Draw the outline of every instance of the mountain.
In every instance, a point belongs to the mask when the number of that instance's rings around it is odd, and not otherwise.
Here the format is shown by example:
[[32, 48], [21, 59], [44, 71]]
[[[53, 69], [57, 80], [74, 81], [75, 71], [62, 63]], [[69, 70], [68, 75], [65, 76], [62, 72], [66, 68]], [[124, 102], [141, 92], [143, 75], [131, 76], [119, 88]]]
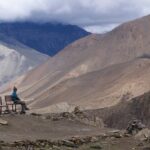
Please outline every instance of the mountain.
[[0, 34], [2, 34], [5, 36], [10, 37], [15, 40], [27, 46], [40, 52], [48, 55], [53, 56], [69, 44], [80, 38], [91, 34], [82, 29], [77, 26], [73, 25], [68, 25], [49, 23], [41, 24], [37, 23], [25, 22], [16, 22], [14, 23], [1, 23], [0, 26]]
[[25, 88], [20, 89], [21, 93], [20, 93], [22, 97], [29, 99], [33, 99], [29, 106], [35, 111], [44, 113], [51, 112], [56, 112], [62, 110], [64, 111], [70, 109], [75, 107], [73, 106], [80, 106], [84, 109], [96, 109], [114, 106], [119, 102], [124, 99], [129, 100], [134, 97], [142, 94], [145, 92], [149, 91], [150, 87], [150, 67], [149, 69], [150, 63], [150, 59], [142, 58], [138, 58], [132, 61], [114, 65], [108, 67], [104, 69], [87, 73], [76, 78], [66, 79], [60, 81], [57, 80], [58, 76], [52, 77], [46, 77], [38, 81], [33, 84], [28, 84]]
[[150, 15], [145, 17], [141, 18], [121, 25], [112, 31], [102, 35], [90, 35], [79, 40], [70, 45], [54, 57], [35, 69], [26, 74], [20, 82], [20, 94], [26, 98], [32, 99], [29, 104], [31, 108], [41, 112], [48, 112], [52, 110], [58, 111], [62, 107], [74, 106], [79, 105], [86, 109], [91, 109], [109, 107], [116, 104], [125, 97], [131, 98], [139, 95], [147, 91], [149, 91], [150, 85], [149, 77], [150, 73], [149, 67], [150, 63], [150, 33], [149, 29], [150, 23]]
[[54, 57], [48, 61], [40, 67], [28, 74], [28, 76], [23, 83], [30, 83], [30, 77], [34, 76], [35, 81], [43, 77], [47, 74], [59, 74], [64, 72], [65, 77], [76, 77], [82, 74], [93, 71], [97, 70], [102, 69], [111, 65], [129, 61], [135, 58], [144, 56], [150, 54], [150, 31], [148, 30], [150, 25], [150, 16], [147, 16], [140, 19], [123, 24], [112, 31], [108, 33], [101, 35], [96, 35], [92, 34], [79, 40], [68, 46]]
[[[49, 57], [46, 55], [40, 53], [28, 47], [23, 45], [16, 41], [12, 40], [12, 39], [0, 34], [0, 64], [1, 68], [0, 75], [0, 82], [1, 86], [6, 83], [21, 75], [22, 75], [28, 71], [36, 67], [42, 63], [44, 63]], [[1, 39], [3, 39], [4, 42], [3, 43]]]

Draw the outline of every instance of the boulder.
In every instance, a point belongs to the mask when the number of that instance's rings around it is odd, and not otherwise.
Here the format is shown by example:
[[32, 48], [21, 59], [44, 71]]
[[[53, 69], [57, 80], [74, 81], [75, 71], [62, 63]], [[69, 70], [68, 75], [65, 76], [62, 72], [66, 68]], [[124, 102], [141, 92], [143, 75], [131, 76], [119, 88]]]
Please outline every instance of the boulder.
[[137, 119], [131, 121], [131, 123], [130, 121], [126, 130], [128, 134], [132, 134], [130, 135], [136, 134], [143, 129], [147, 127], [139, 120], [135, 120]]
[[145, 141], [150, 140], [150, 130], [147, 128], [144, 129], [138, 132], [135, 136], [135, 138], [141, 141]]

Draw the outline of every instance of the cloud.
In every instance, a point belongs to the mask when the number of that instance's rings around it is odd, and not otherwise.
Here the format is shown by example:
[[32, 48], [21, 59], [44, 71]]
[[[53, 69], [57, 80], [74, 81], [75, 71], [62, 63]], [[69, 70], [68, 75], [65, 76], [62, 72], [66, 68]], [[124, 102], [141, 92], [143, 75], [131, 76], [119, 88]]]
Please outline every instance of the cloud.
[[84, 27], [85, 29], [86, 30], [93, 33], [105, 33], [113, 29], [119, 25], [120, 24], [107, 24], [109, 25], [105, 24], [107, 25], [95, 25], [89, 26], [85, 27], [87, 26]]
[[109, 28], [111, 28], [115, 25], [117, 25], [128, 20], [130, 20], [150, 13], [150, 1], [148, 0], [129, 0], [131, 1], [123, 0], [68, 0], [0, 0], [0, 21], [2, 22], [19, 21], [26, 21], [49, 22], [57, 22], [73, 24], [83, 27], [88, 30], [91, 30], [95, 32], [99, 30], [99, 32], [104, 32], [105, 30], [109, 30]]

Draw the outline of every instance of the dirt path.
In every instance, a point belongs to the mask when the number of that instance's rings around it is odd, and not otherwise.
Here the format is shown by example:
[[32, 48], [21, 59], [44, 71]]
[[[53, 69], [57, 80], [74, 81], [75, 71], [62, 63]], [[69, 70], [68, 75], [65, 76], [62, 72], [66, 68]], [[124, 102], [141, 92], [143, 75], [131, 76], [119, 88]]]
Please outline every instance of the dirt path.
[[[125, 137], [127, 136], [120, 136], [122, 131], [117, 130], [100, 128], [87, 125], [75, 120], [64, 119], [55, 121], [50, 119], [44, 117], [46, 116], [21, 115], [9, 115], [5, 115], [1, 118], [8, 121], [8, 125], [0, 125], [0, 148], [4, 150], [22, 150], [22, 149], [26, 150], [30, 148], [37, 150], [43, 148], [46, 150], [46, 147], [53, 150], [92, 150], [96, 149], [109, 150], [149, 150], [144, 148], [150, 148], [150, 142], [142, 142], [138, 140], [133, 136]], [[74, 144], [69, 142], [72, 137], [77, 137], [76, 142], [79, 140], [82, 144]], [[65, 139], [70, 143], [65, 144], [61, 144]], [[116, 131], [119, 131], [119, 137], [116, 133]], [[41, 140], [46, 142], [43, 147], [43, 143]], [[53, 145], [50, 141], [54, 141]], [[90, 139], [89, 141], [89, 137], [93, 137]], [[78, 147], [73, 147], [74, 145]], [[18, 149], [18, 145], [19, 147], [21, 149]], [[17, 145], [15, 141], [17, 141]], [[21, 144], [23, 141], [23, 145]]]
[[104, 132], [105, 131], [101, 130], [98, 128], [86, 125], [77, 121], [73, 121], [65, 120], [54, 121], [48, 120], [33, 116], [27, 115], [6, 115], [1, 118], [9, 122], [7, 126], [4, 126], [0, 125], [0, 140], [7, 141], [11, 141], [26, 140], [49, 139], [59, 139], [66, 138], [78, 135], [78, 136], [93, 135], [99, 134]]

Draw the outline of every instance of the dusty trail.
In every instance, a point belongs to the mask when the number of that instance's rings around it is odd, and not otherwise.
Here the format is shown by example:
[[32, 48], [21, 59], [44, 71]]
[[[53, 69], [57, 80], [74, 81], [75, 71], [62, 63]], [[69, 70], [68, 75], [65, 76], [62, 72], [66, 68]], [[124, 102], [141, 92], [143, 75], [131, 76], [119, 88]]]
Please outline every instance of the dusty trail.
[[7, 126], [0, 126], [0, 140], [7, 141], [29, 140], [46, 139], [62, 139], [67, 138], [78, 135], [79, 136], [91, 135], [95, 135], [103, 132], [103, 130], [98, 128], [87, 125], [84, 124], [77, 121], [65, 120], [54, 121], [48, 120], [33, 116], [27, 115], [6, 115], [1, 118], [9, 122]]

